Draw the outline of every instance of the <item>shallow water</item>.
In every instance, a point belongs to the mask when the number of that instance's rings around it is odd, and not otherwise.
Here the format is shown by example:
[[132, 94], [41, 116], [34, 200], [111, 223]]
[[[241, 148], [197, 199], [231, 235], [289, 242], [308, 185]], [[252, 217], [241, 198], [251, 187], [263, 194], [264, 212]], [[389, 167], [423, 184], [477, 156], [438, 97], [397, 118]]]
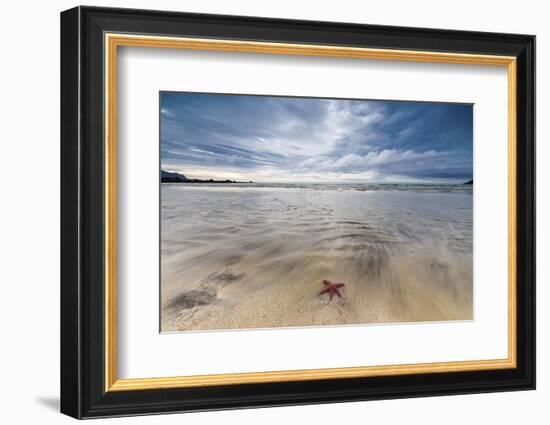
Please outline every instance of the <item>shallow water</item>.
[[[473, 303], [472, 270], [472, 186], [384, 185], [353, 185], [163, 184], [161, 190], [161, 330], [169, 331], [257, 328], [472, 319]], [[323, 279], [345, 283], [340, 296], [320, 295]]]

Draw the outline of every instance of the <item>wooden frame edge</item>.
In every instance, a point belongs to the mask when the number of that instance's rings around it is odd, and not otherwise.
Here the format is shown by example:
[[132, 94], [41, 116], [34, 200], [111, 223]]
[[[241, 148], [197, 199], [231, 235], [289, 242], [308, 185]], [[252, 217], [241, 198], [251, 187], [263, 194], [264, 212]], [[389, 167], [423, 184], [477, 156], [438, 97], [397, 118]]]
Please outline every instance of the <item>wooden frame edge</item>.
[[515, 362], [509, 358], [500, 360], [445, 362], [395, 365], [391, 366], [374, 366], [295, 370], [264, 372], [242, 373], [168, 377], [163, 378], [123, 379], [115, 380], [107, 391], [127, 391], [182, 388], [227, 385], [250, 384], [277, 382], [304, 381], [310, 381], [326, 379], [337, 379], [409, 375], [420, 373], [439, 373], [507, 369], [515, 368]]

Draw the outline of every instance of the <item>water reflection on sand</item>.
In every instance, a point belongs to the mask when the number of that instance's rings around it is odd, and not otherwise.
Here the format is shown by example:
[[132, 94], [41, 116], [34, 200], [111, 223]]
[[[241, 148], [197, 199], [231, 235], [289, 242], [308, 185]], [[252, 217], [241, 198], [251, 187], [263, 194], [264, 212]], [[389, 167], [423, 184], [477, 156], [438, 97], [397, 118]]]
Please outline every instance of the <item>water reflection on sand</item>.
[[[161, 330], [169, 331], [257, 328], [472, 319], [473, 303], [472, 270], [472, 187], [454, 186], [408, 186], [386, 187], [313, 185], [291, 186], [163, 184], [161, 191]], [[324, 278], [345, 283], [341, 298], [318, 295]]]

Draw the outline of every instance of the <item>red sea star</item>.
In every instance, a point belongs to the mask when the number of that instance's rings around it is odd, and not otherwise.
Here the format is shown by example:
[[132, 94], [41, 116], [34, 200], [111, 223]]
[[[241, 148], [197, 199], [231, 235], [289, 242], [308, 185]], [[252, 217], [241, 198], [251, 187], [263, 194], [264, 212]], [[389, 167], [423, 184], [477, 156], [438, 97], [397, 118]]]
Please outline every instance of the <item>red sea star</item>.
[[323, 285], [324, 283], [325, 287], [319, 294], [319, 295], [323, 295], [327, 293], [329, 294], [329, 299], [332, 300], [334, 294], [338, 295], [338, 297], [342, 297], [341, 292], [340, 294], [339, 288], [340, 288], [346, 285], [343, 283], [334, 283], [328, 280], [323, 280]]

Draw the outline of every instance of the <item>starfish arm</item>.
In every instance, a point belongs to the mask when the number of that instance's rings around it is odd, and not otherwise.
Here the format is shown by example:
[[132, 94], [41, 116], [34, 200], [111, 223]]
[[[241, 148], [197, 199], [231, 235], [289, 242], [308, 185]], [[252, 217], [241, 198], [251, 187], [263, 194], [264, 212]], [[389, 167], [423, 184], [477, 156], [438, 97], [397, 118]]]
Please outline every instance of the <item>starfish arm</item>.
[[345, 287], [345, 283], [342, 282], [334, 283], [329, 280], [325, 279], [324, 278], [323, 283], [325, 286], [319, 293], [319, 295], [323, 295], [328, 293], [330, 302], [333, 298], [335, 294], [336, 295], [341, 298], [342, 298], [342, 294], [340, 293], [339, 288]]

